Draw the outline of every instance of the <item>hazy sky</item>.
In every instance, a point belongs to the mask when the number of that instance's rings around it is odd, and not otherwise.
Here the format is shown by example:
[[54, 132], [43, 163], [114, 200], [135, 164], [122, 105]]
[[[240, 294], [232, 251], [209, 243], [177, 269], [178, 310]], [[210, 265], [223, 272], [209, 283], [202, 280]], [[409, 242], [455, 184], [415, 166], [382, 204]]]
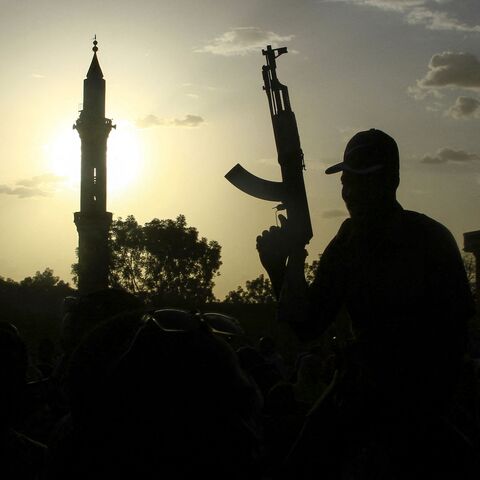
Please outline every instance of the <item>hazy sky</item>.
[[107, 207], [116, 217], [134, 214], [141, 223], [157, 218], [174, 218], [180, 213], [206, 237], [222, 244], [222, 265], [215, 292], [219, 298], [262, 271], [255, 249], [255, 236], [274, 222], [273, 204], [251, 198], [231, 186], [222, 176], [237, 162], [258, 176], [278, 181], [279, 171], [266, 99], [261, 87], [262, 46], [287, 46], [291, 52], [278, 60], [278, 76], [289, 88], [307, 164], [305, 176], [315, 235], [309, 247], [310, 261], [318, 257], [347, 214], [340, 196], [340, 176], [324, 176], [325, 167], [340, 160], [346, 142], [354, 132], [374, 127], [384, 130], [398, 141], [401, 157], [401, 184], [398, 197], [405, 208], [420, 211], [446, 224], [462, 247], [462, 232], [480, 229], [480, 6], [478, 0], [221, 0], [136, 0], [82, 0], [0, 0], [0, 56], [3, 70], [0, 79], [0, 275], [18, 280], [48, 266], [68, 281], [78, 239], [72, 213], [79, 209], [80, 141], [72, 127], [81, 109], [83, 81], [91, 60], [92, 36], [97, 34], [100, 61], [107, 83], [107, 115], [118, 127], [110, 133], [108, 158], [110, 187]]

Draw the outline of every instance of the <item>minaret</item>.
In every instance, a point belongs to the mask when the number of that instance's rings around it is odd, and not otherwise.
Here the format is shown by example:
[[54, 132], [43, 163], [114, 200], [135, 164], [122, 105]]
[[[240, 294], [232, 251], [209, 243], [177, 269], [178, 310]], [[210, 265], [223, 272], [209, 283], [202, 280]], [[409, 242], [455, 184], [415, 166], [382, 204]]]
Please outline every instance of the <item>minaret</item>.
[[112, 120], [105, 118], [105, 82], [97, 57], [97, 43], [95, 35], [93, 50], [94, 54], [84, 82], [83, 99], [83, 108], [73, 128], [78, 131], [81, 141], [81, 178], [80, 211], [74, 213], [74, 220], [79, 236], [78, 259], [78, 289], [80, 294], [96, 291], [108, 287], [109, 253], [108, 248], [108, 234], [112, 219], [112, 213], [106, 211], [107, 185], [107, 174], [106, 161], [107, 139], [112, 127]]

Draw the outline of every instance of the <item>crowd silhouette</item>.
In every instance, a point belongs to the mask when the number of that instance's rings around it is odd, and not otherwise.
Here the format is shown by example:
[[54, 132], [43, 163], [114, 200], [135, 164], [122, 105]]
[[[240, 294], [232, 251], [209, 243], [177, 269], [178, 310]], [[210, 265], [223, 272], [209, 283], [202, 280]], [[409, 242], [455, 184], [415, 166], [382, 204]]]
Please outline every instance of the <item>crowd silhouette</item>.
[[[480, 418], [479, 344], [471, 327], [475, 310], [456, 244], [447, 229], [425, 216], [403, 210], [394, 197], [398, 181], [398, 151], [392, 138], [375, 129], [356, 135], [347, 146], [344, 161], [326, 172], [342, 171], [343, 196], [351, 215], [323, 254], [313, 284], [308, 287], [303, 276], [304, 245], [291, 244], [287, 220], [260, 235], [256, 246], [278, 296], [278, 322], [287, 322], [304, 343], [294, 362], [286, 358], [272, 337], [248, 338], [239, 322], [227, 315], [147, 305], [129, 292], [113, 289], [65, 298], [60, 341], [42, 338], [35, 353], [28, 350], [15, 325], [0, 322], [0, 479], [46, 480], [132, 478], [265, 480], [288, 479], [470, 479], [479, 476]], [[331, 329], [342, 307], [349, 314], [350, 330], [332, 338]]]

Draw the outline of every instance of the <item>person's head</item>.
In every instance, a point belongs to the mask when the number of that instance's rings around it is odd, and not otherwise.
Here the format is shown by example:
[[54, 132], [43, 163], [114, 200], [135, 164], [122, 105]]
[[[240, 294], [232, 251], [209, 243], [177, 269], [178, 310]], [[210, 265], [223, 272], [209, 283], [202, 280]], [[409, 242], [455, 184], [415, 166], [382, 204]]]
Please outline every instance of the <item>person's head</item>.
[[143, 306], [142, 302], [132, 294], [120, 289], [105, 289], [76, 297], [69, 296], [64, 299], [62, 323], [61, 328], [61, 343], [64, 353], [70, 354], [86, 335], [90, 331], [103, 321], [121, 313], [141, 310]]
[[[254, 438], [248, 426], [258, 404], [256, 390], [243, 373], [233, 350], [222, 338], [233, 333], [218, 330], [219, 322], [200, 314], [174, 309], [161, 309], [146, 314], [130, 313], [117, 316], [103, 322], [90, 332], [74, 352], [70, 366], [67, 384], [74, 428], [88, 439], [85, 445], [86, 456], [95, 451], [103, 451], [100, 464], [116, 471], [132, 468], [142, 468], [153, 472], [158, 466], [165, 469], [174, 464], [180, 472], [200, 463], [211, 466], [225, 462], [235, 465], [234, 459], [249, 447]], [[173, 478], [192, 478], [179, 475]], [[168, 471], [162, 471], [169, 478]]]
[[325, 173], [330, 174], [342, 172], [342, 197], [352, 218], [372, 216], [389, 207], [396, 201], [396, 190], [399, 184], [399, 156], [398, 147], [394, 139], [382, 131], [375, 129], [370, 130], [358, 132], [347, 144], [342, 162], [328, 168]]

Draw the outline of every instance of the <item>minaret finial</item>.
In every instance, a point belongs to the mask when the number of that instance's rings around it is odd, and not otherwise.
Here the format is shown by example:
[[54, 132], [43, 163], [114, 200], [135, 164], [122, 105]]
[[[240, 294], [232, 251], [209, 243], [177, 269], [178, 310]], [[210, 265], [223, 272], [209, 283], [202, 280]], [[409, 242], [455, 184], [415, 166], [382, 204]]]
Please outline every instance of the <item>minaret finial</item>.
[[96, 37], [96, 35], [94, 35], [93, 42], [93, 47], [92, 49], [94, 53], [91, 63], [90, 67], [87, 73], [87, 77], [88, 79], [95, 78], [103, 78], [103, 74], [100, 67], [98, 60], [97, 53], [98, 49], [97, 45], [98, 43]]

